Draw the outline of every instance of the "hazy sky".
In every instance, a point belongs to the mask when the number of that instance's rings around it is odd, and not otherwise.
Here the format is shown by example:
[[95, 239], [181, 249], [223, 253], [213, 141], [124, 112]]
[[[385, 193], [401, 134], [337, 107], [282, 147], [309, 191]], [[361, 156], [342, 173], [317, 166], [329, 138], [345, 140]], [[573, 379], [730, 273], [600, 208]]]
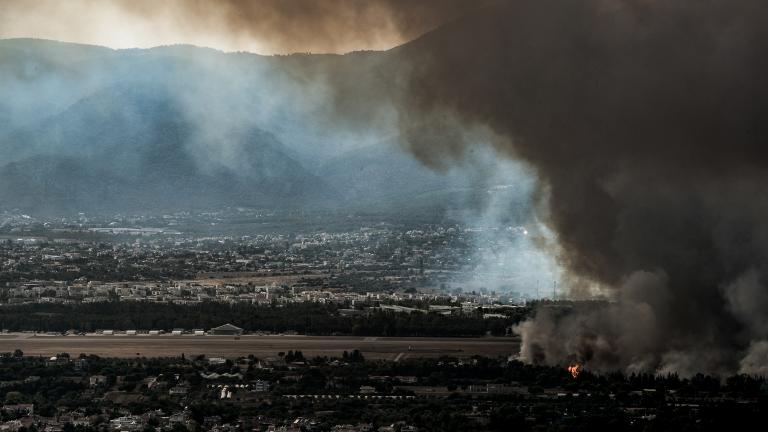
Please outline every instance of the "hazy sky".
[[265, 54], [300, 52], [346, 52], [356, 50], [379, 50], [394, 47], [489, 1], [438, 0], [189, 0], [0, 0], [0, 38], [30, 37], [109, 46], [115, 48], [148, 47], [180, 43], [211, 47], [226, 51], [247, 51]]

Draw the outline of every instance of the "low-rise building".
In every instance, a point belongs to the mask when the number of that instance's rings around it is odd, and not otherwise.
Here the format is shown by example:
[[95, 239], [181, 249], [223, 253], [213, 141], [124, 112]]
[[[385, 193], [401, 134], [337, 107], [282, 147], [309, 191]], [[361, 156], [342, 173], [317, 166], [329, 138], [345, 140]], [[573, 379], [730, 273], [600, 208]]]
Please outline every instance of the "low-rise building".
[[242, 335], [243, 329], [228, 323], [221, 326], [211, 329], [210, 333], [214, 335], [224, 335], [237, 336]]

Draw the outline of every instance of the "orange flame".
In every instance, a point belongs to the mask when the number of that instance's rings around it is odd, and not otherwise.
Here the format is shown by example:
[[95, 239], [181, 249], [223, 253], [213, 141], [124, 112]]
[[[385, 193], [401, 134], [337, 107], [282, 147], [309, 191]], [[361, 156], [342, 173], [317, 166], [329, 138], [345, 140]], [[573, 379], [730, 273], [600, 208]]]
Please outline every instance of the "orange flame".
[[570, 373], [575, 380], [581, 372], [582, 365], [578, 364], [579, 363], [575, 363], [566, 368]]

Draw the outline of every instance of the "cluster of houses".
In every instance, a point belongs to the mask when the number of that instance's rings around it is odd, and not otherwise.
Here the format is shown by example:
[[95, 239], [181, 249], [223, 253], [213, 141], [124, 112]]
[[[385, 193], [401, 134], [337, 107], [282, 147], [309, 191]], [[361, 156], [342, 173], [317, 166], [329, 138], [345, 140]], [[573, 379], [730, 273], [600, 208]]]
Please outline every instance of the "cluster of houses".
[[[525, 303], [486, 293], [448, 293], [436, 291], [420, 292], [393, 291], [389, 292], [362, 292], [337, 289], [320, 289], [304, 286], [300, 283], [279, 286], [275, 284], [256, 286], [252, 284], [189, 282], [129, 282], [109, 283], [94, 281], [67, 284], [59, 282], [40, 282], [25, 282], [12, 287], [0, 288], [0, 292], [6, 293], [8, 304], [51, 303], [71, 304], [76, 303], [94, 303], [112, 301], [167, 303], [190, 305], [206, 302], [216, 302], [232, 304], [243, 304], [266, 305], [274, 303], [283, 304], [310, 302], [343, 305], [370, 304], [382, 304], [382, 308], [395, 312], [437, 312], [443, 314], [471, 313], [481, 307], [488, 313], [498, 313], [487, 310], [520, 307]], [[396, 305], [398, 302], [415, 302], [431, 303], [428, 310]], [[487, 317], [504, 317], [499, 315], [488, 315]]]

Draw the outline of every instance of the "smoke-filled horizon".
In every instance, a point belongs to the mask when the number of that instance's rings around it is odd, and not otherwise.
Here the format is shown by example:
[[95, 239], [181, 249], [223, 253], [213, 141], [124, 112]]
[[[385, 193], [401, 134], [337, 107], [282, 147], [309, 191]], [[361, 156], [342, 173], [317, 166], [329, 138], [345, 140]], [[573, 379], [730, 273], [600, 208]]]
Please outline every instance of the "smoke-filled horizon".
[[[0, 147], [0, 208], [51, 216], [88, 212], [160, 212], [233, 206], [343, 211], [394, 211], [406, 218], [423, 212], [438, 223], [447, 211], [447, 219], [479, 230], [470, 236], [479, 240], [461, 272], [467, 277], [453, 287], [534, 296], [536, 278], [547, 284], [557, 270], [550, 256], [537, 248], [540, 234], [530, 205], [535, 179], [516, 162], [499, 156], [484, 140], [482, 133], [461, 128], [470, 149], [465, 159], [440, 171], [431, 170], [406, 153], [398, 128], [396, 109], [386, 97], [386, 81], [378, 81], [372, 70], [399, 62], [380, 52], [339, 56], [308, 56], [267, 57], [249, 54], [227, 54], [203, 48], [183, 47], [115, 51], [103, 48], [33, 40], [0, 40]], [[347, 114], [344, 103], [360, 108], [360, 119]], [[366, 99], [366, 94], [377, 94], [377, 99]], [[521, 235], [525, 226], [531, 235]]]
[[118, 48], [147, 48], [167, 45], [188, 44], [230, 52], [244, 51], [262, 54], [321, 53], [342, 53], [364, 50], [386, 50], [411, 40], [445, 23], [500, 0], [485, 0], [470, 2], [459, 0], [412, 1], [408, 0], [254, 0], [166, 0], [162, 1], [150, 0], [0, 0], [0, 39], [19, 38], [37, 38]]

